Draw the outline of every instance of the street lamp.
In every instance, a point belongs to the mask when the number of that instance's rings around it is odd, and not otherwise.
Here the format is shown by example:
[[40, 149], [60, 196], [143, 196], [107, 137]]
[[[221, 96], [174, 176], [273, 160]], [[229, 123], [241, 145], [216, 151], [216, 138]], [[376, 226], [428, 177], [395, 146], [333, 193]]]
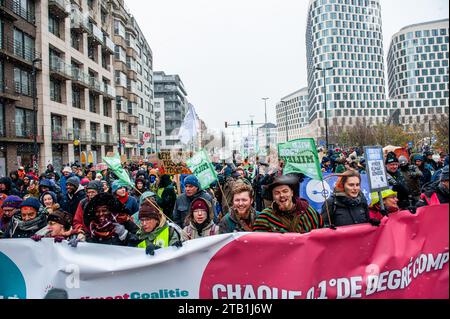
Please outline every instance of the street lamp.
[[36, 174], [38, 174], [39, 164], [38, 162], [39, 158], [39, 150], [37, 142], [37, 109], [36, 111], [37, 106], [36, 99], [37, 92], [36, 73], [36, 64], [42, 61], [43, 60], [39, 58], [35, 58], [32, 62], [32, 93], [33, 115], [33, 131], [34, 143], [33, 147], [34, 151], [34, 156], [33, 154], [34, 161], [33, 166]]
[[262, 98], [263, 101], [264, 99], [265, 109], [265, 129], [266, 145], [266, 154], [268, 155], [269, 146], [267, 129], [267, 100], [269, 100], [269, 98]]
[[331, 70], [334, 68], [332, 67], [323, 68], [319, 67], [317, 67], [314, 69], [321, 71], [323, 71], [324, 91], [324, 102], [325, 118], [325, 122], [326, 146], [327, 150], [329, 149], [329, 145], [328, 128], [328, 121], [327, 106], [327, 102], [326, 83], [326, 71]]

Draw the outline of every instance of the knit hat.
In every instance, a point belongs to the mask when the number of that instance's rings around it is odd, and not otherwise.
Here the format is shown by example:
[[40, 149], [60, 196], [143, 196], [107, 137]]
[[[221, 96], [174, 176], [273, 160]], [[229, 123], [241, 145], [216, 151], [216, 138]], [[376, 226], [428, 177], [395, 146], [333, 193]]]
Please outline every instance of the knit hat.
[[85, 188], [86, 190], [90, 189], [95, 190], [99, 193], [103, 191], [102, 183], [100, 181], [96, 180], [92, 181], [90, 181]]
[[65, 172], [72, 173], [72, 171], [70, 167], [68, 166], [64, 167], [65, 168], [61, 171], [64, 173]]
[[424, 161], [424, 157], [421, 155], [415, 155], [413, 158], [413, 160], [414, 162], [418, 160], [423, 162]]
[[34, 197], [30, 197], [26, 199], [26, 200], [21, 203], [20, 208], [25, 207], [31, 207], [35, 209], [36, 211], [40, 211], [39, 210], [41, 206], [40, 202], [35, 198]]
[[440, 178], [440, 181], [448, 181], [449, 179], [449, 166], [447, 166], [449, 165], [445, 166], [442, 170]]
[[322, 163], [330, 162], [330, 158], [325, 156], [325, 157], [322, 158]]
[[52, 197], [54, 205], [55, 204], [57, 203], [57, 196], [54, 192], [50, 191], [45, 191], [47, 192], [42, 193], [40, 197], [39, 198], [40, 203], [43, 205], [44, 205], [44, 196], [46, 195], [50, 195]]
[[155, 219], [159, 221], [161, 220], [161, 212], [155, 207], [146, 201], [140, 206], [138, 217], [139, 219], [146, 218]]
[[401, 156], [400, 156], [398, 160], [399, 160], [400, 165], [404, 165], [408, 164], [408, 162], [407, 158], [403, 155]]
[[184, 184], [187, 185], [191, 185], [200, 189], [200, 184], [198, 178], [194, 175], [188, 175], [184, 180]]
[[97, 173], [95, 177], [96, 179], [100, 179], [104, 176], [100, 173]]
[[128, 186], [123, 182], [119, 180], [115, 180], [112, 184], [111, 187], [113, 195], [114, 193], [115, 195], [116, 191], [123, 187], [124, 187]]
[[15, 209], [19, 208], [21, 204], [23, 201], [20, 197], [13, 195], [11, 195], [7, 197], [6, 198], [3, 202], [1, 207], [4, 208], [15, 208]]
[[396, 153], [389, 153], [386, 158], [385, 164], [387, 165], [388, 164], [395, 163], [399, 163], [399, 161], [395, 154]]
[[[389, 189], [382, 191], [382, 199], [393, 196], [397, 196], [397, 192], [394, 191], [390, 189]], [[371, 193], [371, 199], [372, 199], [370, 207], [371, 207], [379, 203], [380, 201], [379, 197], [378, 192], [375, 192]]]
[[196, 210], [204, 210], [207, 212], [209, 211], [208, 206], [204, 199], [200, 198], [194, 200], [191, 205], [191, 212], [193, 212]]
[[72, 216], [68, 213], [60, 210], [56, 210], [49, 214], [47, 218], [48, 221], [53, 221], [64, 226], [64, 228], [66, 231], [70, 229], [72, 224]]
[[86, 178], [81, 179], [80, 184], [83, 186], [87, 185], [87, 183], [88, 185], [90, 181], [89, 179], [85, 177]]
[[78, 189], [80, 185], [80, 181], [78, 177], [74, 176], [72, 177], [71, 177], [67, 180], [66, 184], [70, 184], [74, 186], [77, 190]]

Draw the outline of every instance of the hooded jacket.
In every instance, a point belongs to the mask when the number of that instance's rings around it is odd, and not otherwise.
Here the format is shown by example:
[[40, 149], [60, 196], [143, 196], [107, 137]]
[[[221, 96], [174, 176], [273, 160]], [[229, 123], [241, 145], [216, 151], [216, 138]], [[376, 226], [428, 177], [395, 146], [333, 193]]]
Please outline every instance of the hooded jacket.
[[5, 191], [3, 191], [4, 194], [8, 196], [13, 195], [20, 196], [19, 192], [13, 187], [13, 184], [11, 178], [7, 177], [4, 177], [0, 178], [0, 184], [4, 184], [5, 186]]
[[75, 214], [79, 203], [81, 203], [79, 202], [85, 198], [86, 198], [86, 193], [83, 186], [79, 185], [77, 190], [76, 190], [74, 194], [71, 194], [67, 193], [65, 194], [63, 202], [61, 206], [62, 210], [66, 211], [74, 217]]
[[[333, 226], [344, 226], [364, 223], [368, 223], [370, 218], [368, 204], [365, 197], [361, 192], [356, 199], [352, 199], [343, 193], [334, 193], [331, 197], [326, 200], [328, 201], [322, 205], [322, 218], [323, 216], [325, 226], [329, 226], [332, 222]], [[331, 223], [328, 218], [327, 205], [331, 220]]]
[[214, 211], [211, 203], [207, 200], [201, 199], [208, 207], [208, 215], [205, 221], [202, 226], [199, 225], [195, 222], [192, 209], [192, 201], [189, 207], [189, 214], [187, 217], [186, 222], [187, 226], [184, 229], [183, 236], [185, 240], [190, 240], [198, 238], [210, 236], [219, 234], [219, 227], [214, 222]]

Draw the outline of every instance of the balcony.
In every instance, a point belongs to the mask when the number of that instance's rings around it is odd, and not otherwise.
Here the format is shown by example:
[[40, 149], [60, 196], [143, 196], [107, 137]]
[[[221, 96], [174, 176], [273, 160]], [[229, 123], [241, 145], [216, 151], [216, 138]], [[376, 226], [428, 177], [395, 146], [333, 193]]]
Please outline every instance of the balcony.
[[71, 80], [72, 76], [72, 67], [64, 62], [64, 60], [57, 56], [51, 56], [50, 59], [50, 74], [55, 78], [62, 80]]
[[117, 143], [117, 140], [113, 134], [109, 133], [100, 133], [100, 143], [102, 144], [109, 145], [113, 145]]
[[[0, 56], [8, 57], [21, 64], [28, 66], [32, 66], [32, 61], [40, 57], [40, 53], [39, 55], [35, 50], [35, 49], [23, 44], [22, 42], [13, 40], [13, 39], [5, 37], [0, 43]], [[39, 64], [35, 66], [40, 70]]]
[[11, 80], [7, 79], [3, 80], [0, 80], [0, 99], [8, 100], [13, 101], [20, 101], [20, 99], [19, 94], [15, 91], [17, 91], [15, 85]]
[[118, 111], [117, 109], [117, 120], [123, 122], [128, 122], [128, 113], [119, 109]]
[[65, 128], [63, 128], [59, 126], [52, 126], [51, 138], [53, 143], [70, 143], [73, 141], [72, 140], [71, 136], [68, 135], [69, 131]]
[[108, 84], [104, 83], [103, 84], [103, 93], [104, 99], [113, 100], [114, 100], [116, 96], [116, 92], [115, 88]]
[[[5, 124], [5, 130], [3, 135], [0, 139], [2, 141], [16, 142], [20, 143], [27, 142], [29, 143], [34, 141], [33, 127], [32, 122], [26, 125], [23, 123], [16, 123], [10, 122]], [[43, 126], [38, 124], [37, 131], [37, 137], [36, 139], [38, 143], [43, 143]]]
[[89, 79], [89, 89], [93, 92], [99, 95], [103, 93], [102, 88], [102, 84], [94, 77], [90, 76]]
[[79, 140], [82, 143], [90, 143], [90, 136], [85, 130], [79, 129], [67, 129], [69, 138], [71, 138], [71, 141], [75, 140]]
[[89, 88], [89, 76], [78, 68], [74, 66], [72, 66], [71, 71], [71, 75], [72, 83], [77, 86], [83, 88], [81, 89], [88, 88]]
[[110, 52], [108, 53], [114, 54], [115, 52], [115, 45], [113, 41], [112, 41], [110, 37], [109, 37], [105, 34], [103, 34], [103, 36], [104, 42], [103, 40], [104, 45], [101, 47], [105, 50], [104, 51]]
[[51, 13], [55, 16], [61, 19], [68, 17], [70, 13], [70, 5], [69, 1], [65, 0], [49, 0], [48, 3], [48, 8], [50, 12]]
[[104, 40], [103, 33], [100, 28], [96, 25], [92, 23], [89, 23], [90, 32], [91, 32], [89, 36], [91, 37], [93, 41], [97, 43], [102, 45], [104, 44]]
[[15, 12], [17, 12], [17, 3], [12, 0], [0, 0], [0, 17], [11, 21], [17, 21], [17, 16]]
[[72, 4], [70, 19], [71, 17], [71, 27], [74, 31], [79, 33], [90, 32], [89, 19], [87, 14], [83, 14], [78, 8], [77, 6], [73, 5]]

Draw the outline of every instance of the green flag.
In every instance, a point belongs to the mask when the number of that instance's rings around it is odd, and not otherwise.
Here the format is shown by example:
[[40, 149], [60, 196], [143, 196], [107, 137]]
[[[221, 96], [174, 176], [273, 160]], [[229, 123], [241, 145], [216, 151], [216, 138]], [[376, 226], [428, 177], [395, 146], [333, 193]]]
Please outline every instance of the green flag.
[[296, 173], [302, 173], [312, 179], [319, 180], [323, 180], [321, 168], [318, 155], [314, 141], [312, 138], [304, 138], [295, 140], [280, 144], [278, 144], [278, 152], [280, 160], [283, 160], [285, 164], [283, 174]]
[[187, 160], [187, 165], [198, 179], [200, 183], [202, 190], [209, 188], [211, 184], [217, 181], [217, 174], [215, 170], [210, 161], [208, 156], [204, 150], [202, 150], [197, 153], [190, 159]]
[[134, 187], [134, 185], [131, 180], [129, 175], [127, 173], [123, 168], [121, 164], [121, 160], [118, 154], [114, 154], [116, 155], [113, 157], [103, 157], [103, 160], [112, 171], [119, 179], [121, 181], [129, 186]]

